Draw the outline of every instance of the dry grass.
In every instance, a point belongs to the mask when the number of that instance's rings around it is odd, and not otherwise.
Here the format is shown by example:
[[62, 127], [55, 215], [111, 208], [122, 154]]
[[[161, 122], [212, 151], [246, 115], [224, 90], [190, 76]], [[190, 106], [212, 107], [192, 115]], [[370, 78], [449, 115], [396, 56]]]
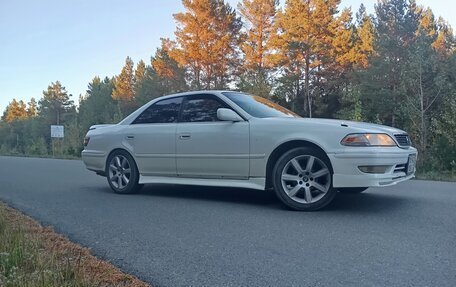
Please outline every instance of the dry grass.
[[115, 267], [108, 263], [100, 260], [91, 255], [89, 250], [71, 242], [66, 238], [56, 233], [49, 227], [45, 228], [29, 217], [22, 214], [0, 202], [0, 286], [8, 287], [13, 286], [23, 287], [52, 286], [119, 286], [145, 287], [149, 285], [130, 275], [125, 274]]

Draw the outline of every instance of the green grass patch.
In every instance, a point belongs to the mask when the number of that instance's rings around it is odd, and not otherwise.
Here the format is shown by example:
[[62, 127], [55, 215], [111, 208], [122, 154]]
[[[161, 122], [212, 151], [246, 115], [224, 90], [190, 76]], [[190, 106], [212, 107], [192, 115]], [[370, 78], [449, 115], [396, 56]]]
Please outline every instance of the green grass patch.
[[456, 171], [417, 171], [416, 175], [416, 179], [427, 180], [441, 181], [445, 181], [456, 182]]
[[76, 160], [80, 160], [81, 158], [80, 156], [66, 155], [54, 155], [42, 154], [38, 155], [34, 154], [27, 154], [10, 152], [6, 153], [7, 152], [0, 152], [0, 156], [11, 156], [18, 157], [37, 158], [46, 158], [63, 159]]

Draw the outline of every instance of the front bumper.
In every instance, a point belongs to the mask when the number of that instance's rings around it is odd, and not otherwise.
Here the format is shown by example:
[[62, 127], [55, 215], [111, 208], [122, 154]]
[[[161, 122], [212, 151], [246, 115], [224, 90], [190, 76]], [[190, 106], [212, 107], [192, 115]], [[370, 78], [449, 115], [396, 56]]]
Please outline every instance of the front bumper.
[[[396, 148], [364, 148], [360, 147], [350, 149], [345, 152], [339, 153], [328, 154], [332, 164], [334, 173], [333, 176], [333, 185], [335, 188], [348, 187], [373, 187], [393, 185], [406, 180], [410, 179], [414, 177], [414, 171], [408, 174], [406, 173], [409, 156], [417, 153], [416, 149], [411, 147], [406, 149]], [[385, 166], [385, 173], [365, 173], [360, 170], [358, 166]]]

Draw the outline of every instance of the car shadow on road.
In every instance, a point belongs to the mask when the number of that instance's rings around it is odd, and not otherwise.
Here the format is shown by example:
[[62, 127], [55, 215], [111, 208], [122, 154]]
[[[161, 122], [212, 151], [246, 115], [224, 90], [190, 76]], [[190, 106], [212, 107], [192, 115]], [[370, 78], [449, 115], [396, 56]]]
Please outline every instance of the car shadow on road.
[[166, 185], [157, 184], [153, 185], [147, 185], [141, 189], [140, 194], [158, 197], [164, 197], [189, 200], [211, 201], [218, 202], [224, 202], [232, 204], [241, 204], [273, 207], [275, 209], [280, 208], [280, 204], [277, 200], [273, 191], [265, 191], [239, 188], [217, 187], [196, 186], [178, 185]]
[[383, 212], [391, 212], [395, 210], [400, 209], [406, 204], [409, 203], [410, 198], [404, 198], [398, 195], [393, 195], [385, 193], [379, 192], [372, 192], [368, 191], [361, 194], [342, 194], [338, 193], [334, 200], [324, 209], [329, 212], [333, 211], [352, 212], [370, 213]]
[[[277, 210], [289, 210], [281, 204], [272, 190], [265, 191], [249, 189], [221, 187], [191, 186], [181, 185], [153, 184], [144, 186], [137, 195], [144, 196], [171, 198], [178, 200], [210, 201], [231, 204], [249, 205]], [[336, 211], [349, 212], [373, 213], [378, 212], [390, 212], [401, 207], [405, 204], [410, 204], [410, 198], [404, 198], [399, 195], [393, 195], [382, 191], [373, 190], [360, 194], [338, 194], [330, 204], [321, 211], [326, 212], [332, 212]], [[103, 191], [111, 192], [108, 187]]]

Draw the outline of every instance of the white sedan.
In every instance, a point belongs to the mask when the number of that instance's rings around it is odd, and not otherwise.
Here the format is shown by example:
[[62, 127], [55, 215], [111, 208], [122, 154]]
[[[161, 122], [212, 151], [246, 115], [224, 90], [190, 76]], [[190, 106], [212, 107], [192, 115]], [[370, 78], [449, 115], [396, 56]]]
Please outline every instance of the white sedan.
[[370, 187], [392, 185], [414, 177], [417, 152], [411, 145], [408, 135], [404, 131], [386, 126], [349, 121], [302, 118], [290, 111], [263, 98], [232, 91], [198, 91], [171, 95], [154, 99], [131, 114], [118, 124], [92, 126], [85, 137], [82, 158], [88, 169], [107, 177], [109, 185], [116, 193], [133, 193], [145, 184], [160, 183], [233, 187], [259, 189], [273, 189], [281, 201], [292, 210], [317, 210], [327, 205], [335, 196], [338, 191], [344, 193], [359, 193]]

